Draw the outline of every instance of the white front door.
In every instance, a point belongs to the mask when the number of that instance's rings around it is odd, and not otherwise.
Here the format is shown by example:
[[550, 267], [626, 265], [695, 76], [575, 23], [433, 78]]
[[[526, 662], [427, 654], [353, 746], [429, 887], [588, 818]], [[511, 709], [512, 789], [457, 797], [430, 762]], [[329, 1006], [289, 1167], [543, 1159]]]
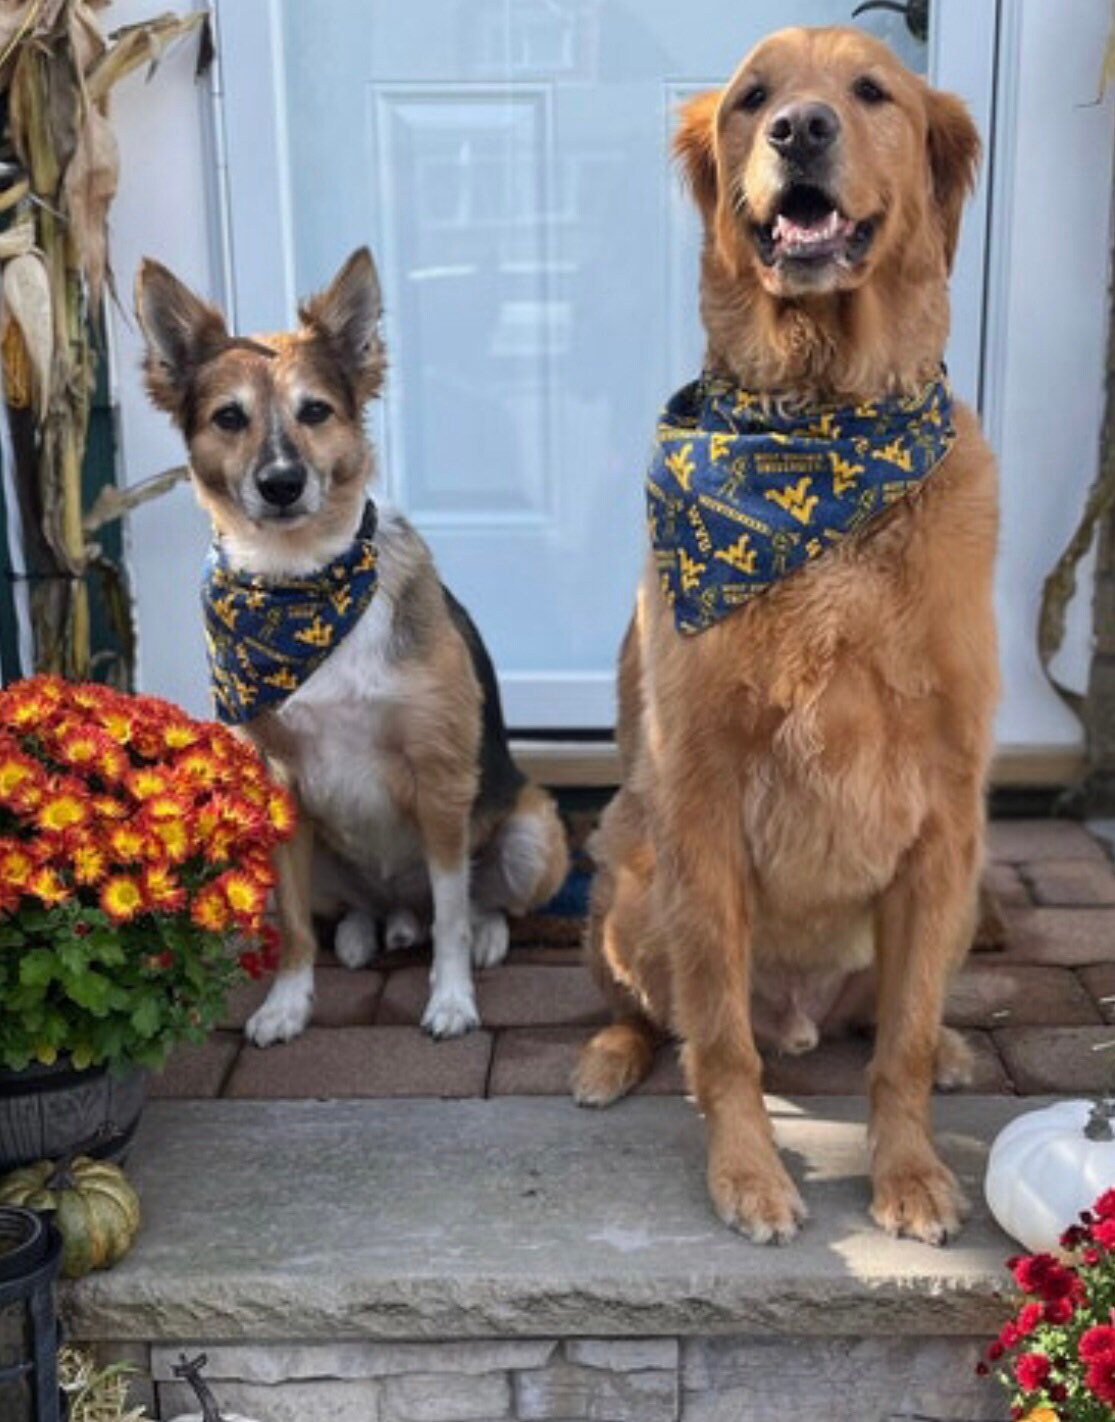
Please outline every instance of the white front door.
[[[655, 416], [666, 394], [698, 372], [702, 344], [696, 313], [696, 221], [668, 160], [668, 139], [677, 102], [691, 93], [723, 83], [740, 56], [763, 34], [786, 23], [847, 23], [851, 0], [404, 0], [223, 0], [218, 5], [233, 309], [239, 330], [269, 330], [290, 323], [296, 299], [324, 283], [352, 248], [371, 243], [385, 292], [389, 379], [373, 428], [380, 448], [381, 490], [407, 513], [432, 546], [442, 577], [473, 612], [498, 666], [510, 725], [518, 730], [611, 728], [615, 654], [629, 613], [643, 547], [642, 476]], [[935, 4], [929, 44], [914, 40], [901, 16], [879, 9], [859, 21], [894, 44], [906, 62], [966, 96], [986, 134], [994, 50], [995, 0]], [[977, 400], [986, 210], [982, 195], [969, 214], [954, 286], [953, 379], [962, 393]]]

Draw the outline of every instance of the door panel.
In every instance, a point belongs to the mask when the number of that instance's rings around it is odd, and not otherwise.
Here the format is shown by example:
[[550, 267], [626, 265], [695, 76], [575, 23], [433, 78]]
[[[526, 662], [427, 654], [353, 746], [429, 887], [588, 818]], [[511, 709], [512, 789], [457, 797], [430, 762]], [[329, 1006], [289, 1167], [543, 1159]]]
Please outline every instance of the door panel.
[[[730, 7], [702, 0], [425, 0], [337, 0], [315, 7], [296, 0], [226, 0], [219, 6], [236, 313], [241, 329], [269, 329], [290, 319], [291, 298], [323, 284], [352, 248], [370, 240], [381, 269], [390, 370], [385, 398], [372, 419], [380, 450], [381, 489], [411, 517], [433, 547], [443, 578], [470, 607], [494, 655], [514, 727], [611, 727], [614, 656], [630, 609], [644, 544], [641, 482], [655, 415], [667, 393], [699, 370], [702, 342], [696, 311], [697, 222], [666, 155], [676, 105], [689, 94], [723, 82], [739, 56], [764, 33], [783, 24], [844, 22], [852, 0], [768, 0]], [[982, 263], [972, 261], [958, 359], [961, 370], [976, 370]], [[899, 16], [881, 12], [868, 26], [894, 43], [907, 63], [924, 71], [928, 49], [911, 38]], [[280, 142], [273, 156], [252, 144], [262, 105], [272, 105]], [[993, 14], [993, 0], [975, 0], [976, 30]]]

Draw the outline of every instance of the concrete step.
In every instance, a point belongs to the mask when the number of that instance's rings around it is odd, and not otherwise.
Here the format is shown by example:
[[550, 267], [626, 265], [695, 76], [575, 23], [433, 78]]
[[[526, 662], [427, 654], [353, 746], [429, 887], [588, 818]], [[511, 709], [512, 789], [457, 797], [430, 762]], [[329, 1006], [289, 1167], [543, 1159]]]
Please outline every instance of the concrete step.
[[970, 1338], [996, 1330], [1003, 1317], [1004, 1260], [1015, 1248], [987, 1217], [980, 1187], [988, 1142], [1007, 1120], [1041, 1102], [967, 1096], [936, 1101], [939, 1142], [977, 1207], [961, 1239], [944, 1250], [885, 1237], [869, 1222], [863, 1099], [769, 1099], [780, 1142], [813, 1216], [799, 1240], [783, 1248], [755, 1248], [720, 1225], [705, 1199], [702, 1125], [691, 1103], [675, 1098], [638, 1098], [597, 1114], [562, 1100], [510, 1098], [490, 1101], [156, 1102], [148, 1108], [128, 1166], [143, 1199], [145, 1226], [134, 1252], [119, 1267], [68, 1288], [65, 1305], [71, 1337], [107, 1340], [224, 1342], [722, 1336]]

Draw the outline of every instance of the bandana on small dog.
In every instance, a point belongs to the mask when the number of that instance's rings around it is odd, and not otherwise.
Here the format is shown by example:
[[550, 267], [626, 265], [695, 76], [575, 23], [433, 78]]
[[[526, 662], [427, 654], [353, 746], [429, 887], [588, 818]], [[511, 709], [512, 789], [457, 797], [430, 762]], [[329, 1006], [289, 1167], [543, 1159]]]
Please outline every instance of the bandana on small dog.
[[955, 439], [949, 388], [942, 374], [912, 397], [893, 397], [856, 406], [829, 406], [784, 413], [768, 400], [707, 375], [683, 388], [670, 399], [660, 417], [646, 488], [649, 530], [662, 588], [680, 633], [700, 633], [870, 521], [921, 485], [943, 458]]
[[376, 592], [378, 576], [374, 538], [376, 523], [375, 508], [369, 501], [354, 543], [342, 555], [311, 575], [278, 581], [231, 570], [219, 544], [214, 544], [207, 561], [202, 596], [212, 696], [217, 717], [223, 724], [240, 725], [284, 700], [310, 677], [355, 625]]

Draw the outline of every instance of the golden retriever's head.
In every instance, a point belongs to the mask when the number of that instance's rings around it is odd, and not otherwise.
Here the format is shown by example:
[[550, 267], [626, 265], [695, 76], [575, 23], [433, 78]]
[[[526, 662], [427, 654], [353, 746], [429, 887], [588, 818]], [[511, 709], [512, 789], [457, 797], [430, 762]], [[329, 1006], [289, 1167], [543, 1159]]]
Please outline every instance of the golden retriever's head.
[[[724, 278], [780, 302], [805, 303], [837, 293], [857, 292], [900, 274], [908, 287], [934, 282], [942, 292], [956, 246], [962, 204], [973, 180], [979, 149], [978, 135], [961, 101], [934, 89], [904, 67], [885, 45], [857, 29], [785, 29], [765, 39], [745, 58], [724, 90], [698, 95], [684, 106], [674, 145], [706, 224], [706, 276], [710, 257]], [[902, 301], [910, 292], [893, 291], [892, 298]]]
[[362, 505], [364, 485], [370, 473], [370, 453], [362, 428], [362, 406], [381, 389], [385, 355], [377, 332], [382, 305], [375, 267], [368, 249], [360, 249], [349, 259], [328, 288], [299, 307], [299, 327], [292, 333], [249, 339], [231, 337], [219, 312], [196, 297], [164, 267], [148, 258], [141, 263], [136, 282], [136, 311], [146, 340], [145, 377], [151, 400], [170, 414], [187, 439], [195, 491], [219, 531], [260, 556], [249, 560], [266, 569], [315, 562], [337, 533], [348, 532]]

